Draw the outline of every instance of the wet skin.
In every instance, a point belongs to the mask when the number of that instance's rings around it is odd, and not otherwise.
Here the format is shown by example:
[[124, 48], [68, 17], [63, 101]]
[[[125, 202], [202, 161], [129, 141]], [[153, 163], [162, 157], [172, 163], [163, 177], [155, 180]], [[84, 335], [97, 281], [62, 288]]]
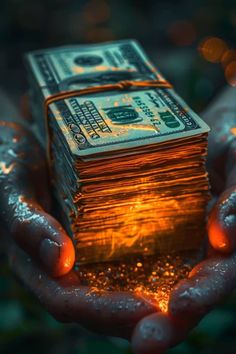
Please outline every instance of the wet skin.
[[191, 329], [198, 323], [200, 319], [236, 287], [236, 215], [236, 145], [235, 140], [236, 128], [236, 89], [228, 89], [221, 94], [203, 115], [212, 128], [209, 140], [209, 154], [208, 163], [212, 184], [212, 192], [217, 201], [210, 215], [208, 232], [210, 244], [207, 258], [193, 269], [188, 279], [180, 282], [173, 290], [170, 298], [168, 314], [163, 314], [149, 304], [131, 294], [125, 293], [89, 293], [87, 287], [80, 286], [78, 276], [71, 270], [74, 259], [74, 251], [70, 240], [61, 226], [50, 214], [50, 199], [46, 165], [43, 154], [31, 132], [18, 123], [4, 120], [0, 121], [0, 217], [3, 227], [2, 234], [13, 270], [52, 315], [62, 322], [77, 322], [89, 328], [108, 335], [115, 335], [130, 339], [135, 354], [162, 354], [165, 350], [183, 340]]

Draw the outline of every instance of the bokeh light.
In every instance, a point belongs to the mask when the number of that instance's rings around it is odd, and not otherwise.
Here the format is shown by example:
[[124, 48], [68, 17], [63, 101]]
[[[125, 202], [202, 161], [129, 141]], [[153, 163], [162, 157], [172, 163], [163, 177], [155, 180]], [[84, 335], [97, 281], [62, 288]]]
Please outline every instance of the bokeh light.
[[177, 21], [170, 25], [170, 26], [168, 30], [168, 34], [173, 43], [177, 45], [183, 46], [192, 44], [196, 38], [196, 31], [195, 27], [193, 23], [189, 21]]
[[227, 50], [228, 48], [226, 42], [221, 39], [217, 37], [208, 37], [201, 42], [199, 47], [199, 51], [204, 58], [208, 61], [214, 63], [219, 63], [221, 60], [224, 54]]
[[225, 76], [226, 80], [230, 86], [236, 87], [236, 61], [233, 61], [227, 65], [225, 69]]
[[109, 20], [110, 16], [110, 8], [105, 0], [93, 0], [88, 2], [87, 2], [84, 8], [83, 14], [85, 21], [86, 22], [92, 25], [100, 24], [105, 22]]
[[225, 67], [233, 61], [236, 61], [236, 51], [232, 49], [229, 49], [225, 51], [221, 59], [221, 62], [224, 68]]

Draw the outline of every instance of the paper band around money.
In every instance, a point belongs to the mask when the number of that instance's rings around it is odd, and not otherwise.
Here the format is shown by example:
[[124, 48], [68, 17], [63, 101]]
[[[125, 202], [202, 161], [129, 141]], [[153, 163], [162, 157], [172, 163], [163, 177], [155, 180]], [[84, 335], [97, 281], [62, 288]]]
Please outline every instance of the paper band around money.
[[46, 154], [47, 152], [47, 158], [49, 163], [51, 162], [50, 153], [50, 139], [49, 128], [48, 115], [49, 107], [51, 104], [61, 100], [64, 100], [69, 98], [82, 96], [87, 94], [96, 93], [115, 90], [126, 90], [136, 88], [170, 88], [174, 87], [166, 80], [159, 80], [137, 81], [133, 81], [125, 80], [115, 83], [117, 84], [110, 84], [94, 86], [89, 87], [78, 90], [64, 91], [59, 92], [49, 96], [45, 100], [44, 104], [46, 128], [47, 132], [47, 149]]

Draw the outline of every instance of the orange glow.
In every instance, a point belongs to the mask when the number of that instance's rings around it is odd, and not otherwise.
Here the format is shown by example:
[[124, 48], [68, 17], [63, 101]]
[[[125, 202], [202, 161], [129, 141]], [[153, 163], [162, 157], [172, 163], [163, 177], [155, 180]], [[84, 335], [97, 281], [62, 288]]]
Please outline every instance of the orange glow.
[[171, 289], [169, 287], [168, 291], [165, 286], [163, 291], [163, 289], [162, 288], [158, 289], [155, 291], [151, 291], [147, 288], [143, 286], [138, 286], [134, 291], [136, 295], [146, 302], [152, 306], [156, 304], [156, 308], [162, 312], [167, 314], [168, 310], [168, 306], [170, 294]]
[[234, 127], [230, 129], [231, 133], [236, 136], [236, 127]]
[[175, 44], [183, 46], [188, 45], [190, 45], [196, 38], [196, 31], [195, 27], [193, 23], [189, 21], [177, 21], [179, 22], [175, 22], [168, 28], [168, 33], [171, 39]]
[[61, 247], [60, 257], [57, 265], [56, 274], [54, 275], [59, 276], [61, 276], [66, 274], [71, 270], [74, 265], [75, 259], [75, 252], [73, 244], [71, 240], [67, 235]]
[[230, 86], [236, 87], [236, 61], [234, 61], [230, 63], [226, 66], [225, 71], [225, 76], [226, 80]]
[[[198, 144], [189, 143], [184, 150], [181, 144], [173, 148], [174, 153], [164, 149], [145, 152], [145, 161], [144, 154], [138, 154], [113, 158], [102, 161], [93, 160], [85, 163], [80, 160], [77, 165], [80, 175], [81, 186], [78, 192], [74, 196], [74, 203], [78, 211], [73, 218], [71, 225], [78, 253], [78, 260], [82, 263], [98, 262], [119, 259], [124, 256], [141, 254], [146, 255], [152, 255], [158, 252], [169, 252], [173, 249], [180, 250], [199, 247], [204, 233], [205, 206], [209, 198], [207, 177], [204, 164], [206, 151], [204, 142], [199, 140]], [[194, 238], [189, 237], [189, 232], [194, 228]], [[195, 157], [202, 155], [202, 160], [197, 163]], [[178, 162], [178, 168], [175, 167]]]
[[209, 37], [211, 38], [204, 39], [201, 43], [199, 47], [199, 51], [204, 58], [205, 59], [210, 62], [215, 63], [216, 63], [220, 62], [224, 54], [227, 50], [228, 49], [226, 43], [221, 39], [217, 37]]
[[213, 248], [214, 248], [221, 251], [225, 251], [227, 252], [229, 248], [229, 242], [225, 233], [222, 229], [222, 228], [216, 216], [216, 210], [213, 210], [213, 212], [209, 220], [208, 227], [208, 234], [209, 240]]
[[[88, 294], [95, 292], [102, 294], [105, 292], [114, 291], [118, 292], [122, 291], [132, 293], [137, 297], [149, 304], [157, 311], [167, 312], [170, 293], [175, 285], [181, 280], [187, 278], [190, 271], [198, 258], [196, 257], [197, 253], [185, 253], [166, 255], [159, 255], [144, 257], [129, 257], [128, 259], [120, 261], [81, 265], [78, 270], [78, 274], [81, 285], [86, 285], [90, 287]], [[142, 266], [137, 266], [140, 262]]]
[[101, 65], [99, 65], [95, 67], [95, 70], [98, 71], [105, 71], [109, 70], [109, 66]]
[[223, 55], [221, 59], [221, 62], [224, 67], [225, 67], [229, 64], [234, 61], [236, 61], [236, 51], [231, 49], [227, 50], [226, 50]]
[[[121, 71], [124, 69], [117, 67], [113, 66], [99, 65], [95, 67], [95, 70], [98, 71], [110, 71], [108, 70], [115, 71]], [[132, 68], [127, 69], [128, 72], [135, 72], [136, 70]]]
[[84, 19], [88, 24], [93, 25], [99, 24], [108, 21], [110, 17], [110, 8], [106, 2], [105, 0], [94, 0], [87, 2], [87, 3], [84, 9], [83, 15]]
[[72, 69], [73, 72], [77, 74], [81, 74], [85, 72], [85, 69], [82, 67], [78, 66], [74, 66]]
[[[158, 232], [158, 230], [162, 230], [162, 232], [166, 232], [170, 227], [168, 219], [164, 219], [158, 218], [157, 214], [164, 208], [170, 209], [171, 208], [175, 210], [178, 209], [177, 202], [171, 200], [168, 202], [156, 202], [148, 204], [145, 200], [146, 198], [137, 197], [126, 200], [127, 204], [114, 206], [110, 212], [112, 213], [112, 219], [110, 224], [104, 220], [100, 231], [97, 231], [95, 236], [97, 247], [100, 242], [102, 243], [109, 239], [110, 247], [110, 251], [107, 250], [106, 257], [110, 258], [117, 250], [133, 248], [140, 248], [139, 244], [140, 240], [144, 240], [147, 237]], [[90, 218], [94, 220], [94, 224], [90, 228], [90, 233], [87, 229], [83, 232], [85, 221], [81, 224], [79, 236], [80, 241], [83, 241], [83, 246], [81, 243], [80, 247], [87, 245], [90, 240], [94, 239], [93, 233], [97, 229], [96, 220], [104, 219], [106, 212], [101, 210], [95, 210], [90, 212]], [[140, 221], [140, 215], [142, 216], [142, 220], [149, 220], [148, 227], [145, 222], [141, 223]], [[119, 228], [113, 228], [113, 223], [116, 219], [116, 225], [119, 225]], [[153, 215], [150, 215], [150, 210], [152, 211]], [[149, 198], [153, 198], [150, 194]], [[154, 243], [149, 240], [148, 242]], [[87, 216], [89, 213], [87, 210]]]
[[[161, 252], [165, 252], [171, 244], [174, 249], [178, 248], [178, 244], [183, 250], [189, 243], [183, 240], [190, 240], [189, 235], [186, 239], [186, 231], [184, 232], [185, 222], [198, 224], [198, 220], [202, 218], [202, 208], [205, 201], [195, 196], [185, 194], [182, 198], [175, 198], [171, 197], [166, 200], [161, 200], [153, 193], [139, 195], [139, 197], [128, 197], [128, 192], [126, 192], [126, 199], [122, 202], [114, 200], [112, 208], [95, 198], [95, 201], [104, 207], [99, 209], [95, 207], [85, 211], [81, 217], [78, 217], [78, 221], [73, 224], [73, 230], [75, 237], [79, 242], [77, 246], [81, 261], [91, 262], [104, 261], [111, 259], [118, 259], [123, 255], [128, 253], [133, 254], [153, 254], [158, 250]], [[202, 236], [199, 231], [191, 241], [192, 248], [194, 243], [198, 243]], [[142, 267], [142, 263], [138, 262], [136, 267]]]

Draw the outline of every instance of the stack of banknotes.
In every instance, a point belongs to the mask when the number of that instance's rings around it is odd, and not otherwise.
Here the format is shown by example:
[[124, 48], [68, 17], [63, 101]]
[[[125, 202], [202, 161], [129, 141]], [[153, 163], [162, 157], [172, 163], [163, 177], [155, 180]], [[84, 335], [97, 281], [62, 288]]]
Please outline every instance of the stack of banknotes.
[[[152, 64], [139, 44], [131, 39], [94, 45], [83, 45], [63, 47], [33, 52], [26, 55], [26, 61], [30, 90], [32, 113], [38, 127], [42, 144], [47, 147], [54, 192], [62, 217], [63, 225], [74, 240], [77, 252], [77, 260], [82, 263], [89, 263], [120, 259], [134, 255], [150, 255], [181, 250], [191, 250], [199, 247], [203, 239], [205, 231], [205, 211], [209, 196], [209, 187], [205, 164], [207, 145], [208, 126], [191, 110], [172, 88], [150, 85], [126, 87], [120, 90], [114, 85], [121, 81], [144, 82], [165, 82], [164, 78]], [[69, 97], [56, 96], [59, 93], [106, 85], [110, 84], [110, 89]], [[45, 107], [45, 103], [51, 96], [58, 97]]]

